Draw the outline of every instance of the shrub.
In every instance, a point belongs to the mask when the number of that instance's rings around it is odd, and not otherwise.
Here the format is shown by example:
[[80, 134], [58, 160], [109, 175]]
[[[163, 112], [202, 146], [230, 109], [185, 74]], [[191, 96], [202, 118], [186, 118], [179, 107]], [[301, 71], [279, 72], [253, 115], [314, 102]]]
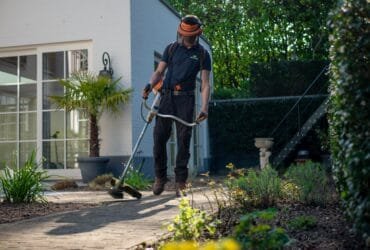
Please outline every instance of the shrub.
[[143, 173], [140, 172], [141, 167], [140, 169], [134, 170], [136, 169], [130, 169], [127, 173], [127, 175], [124, 180], [125, 180], [125, 184], [126, 183], [134, 188], [139, 190], [143, 190], [147, 189], [150, 185], [151, 181], [147, 178], [145, 177]]
[[289, 237], [282, 228], [278, 227], [274, 227], [270, 224], [276, 216], [276, 210], [271, 208], [262, 211], [258, 211], [244, 215], [240, 220], [239, 224], [236, 226], [234, 234], [235, 237], [239, 242], [242, 246], [242, 249], [282, 249], [289, 241]]
[[298, 187], [298, 194], [297, 199], [301, 202], [306, 204], [317, 205], [325, 205], [328, 200], [328, 179], [325, 170], [320, 163], [315, 163], [311, 161], [307, 161], [307, 162], [299, 164], [294, 164], [289, 167], [285, 174], [285, 176], [289, 182], [293, 183], [294, 185]]
[[290, 221], [288, 223], [289, 228], [293, 230], [307, 230], [316, 227], [317, 223], [317, 219], [313, 216], [308, 216], [302, 215], [304, 216], [298, 216], [294, 218]]
[[41, 163], [36, 163], [36, 153], [34, 150], [23, 166], [18, 169], [15, 163], [16, 161], [11, 162], [10, 166], [6, 166], [4, 170], [3, 175], [0, 175], [0, 183], [2, 188], [5, 195], [5, 201], [13, 203], [21, 203], [23, 202], [28, 203], [38, 201], [46, 201], [43, 196], [43, 188], [42, 181], [48, 178], [47, 172], [37, 168], [41, 167]]
[[288, 199], [289, 200], [294, 201], [299, 199], [300, 190], [298, 186], [290, 181], [284, 180], [282, 180], [282, 186], [281, 184], [282, 192], [282, 196]]
[[179, 213], [174, 219], [172, 223], [167, 226], [168, 231], [174, 233], [173, 240], [195, 240], [199, 239], [203, 232], [207, 232], [212, 236], [215, 232], [218, 221], [212, 220], [212, 217], [206, 214], [206, 212], [195, 208], [192, 208], [188, 199], [182, 198], [179, 205]]
[[363, 0], [346, 0], [341, 2], [331, 14], [330, 21], [331, 34], [330, 39], [331, 47], [330, 51], [331, 63], [331, 90], [329, 119], [331, 139], [331, 148], [333, 155], [333, 171], [335, 175], [338, 188], [345, 205], [347, 214], [352, 218], [357, 229], [370, 241], [370, 190], [369, 186], [370, 174], [370, 111], [369, 107], [370, 97], [370, 81], [369, 56], [370, 46], [369, 1]]
[[251, 203], [255, 206], [267, 207], [275, 204], [281, 195], [281, 181], [276, 170], [275, 170], [270, 166], [266, 166], [262, 171], [252, 169], [248, 170], [245, 176], [241, 176], [235, 179], [232, 179], [229, 183], [229, 187], [231, 190], [235, 190], [236, 197], [241, 198], [240, 194], [245, 193], [244, 199], [247, 199], [247, 203]]
[[110, 183], [113, 177], [113, 175], [111, 174], [104, 174], [96, 177], [88, 184], [90, 188], [98, 190], [101, 189], [105, 189], [110, 187], [111, 185]]
[[301, 164], [294, 164], [290, 166], [285, 174], [285, 176], [287, 179], [298, 187], [298, 200], [303, 203], [317, 205], [325, 205], [328, 200], [328, 179], [325, 171], [319, 163], [316, 163], [309, 161]]

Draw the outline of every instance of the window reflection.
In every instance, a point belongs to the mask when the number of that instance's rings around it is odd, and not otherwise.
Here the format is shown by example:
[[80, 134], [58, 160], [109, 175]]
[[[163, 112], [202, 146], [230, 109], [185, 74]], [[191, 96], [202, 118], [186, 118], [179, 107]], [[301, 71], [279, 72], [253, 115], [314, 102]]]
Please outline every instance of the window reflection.
[[21, 113], [19, 116], [19, 136], [20, 140], [35, 140], [36, 138], [36, 112], [31, 112], [33, 113], [27, 112], [29, 113]]
[[21, 142], [19, 145], [19, 153], [20, 151], [19, 158], [19, 166], [23, 166], [24, 164], [27, 160], [31, 154], [36, 148], [36, 142]]
[[59, 96], [63, 95], [64, 91], [64, 89], [62, 85], [58, 82], [46, 82], [42, 84], [43, 100], [43, 109], [54, 109], [58, 108], [56, 104], [50, 100], [49, 96]]
[[0, 153], [1, 151], [0, 158], [0, 162], [3, 164], [0, 164], [0, 170], [4, 169], [5, 164], [2, 163], [8, 163], [8, 164], [12, 161], [14, 162], [16, 158], [15, 152], [16, 154], [17, 145], [15, 142], [9, 143], [4, 143], [0, 142]]
[[49, 141], [43, 142], [43, 156], [45, 160], [43, 163], [43, 168], [48, 169], [63, 169], [64, 167], [64, 142], [62, 141], [57, 141], [53, 140], [55, 141]]
[[66, 54], [67, 64], [66, 75], [68, 76], [72, 75], [70, 74], [77, 71], [87, 71], [88, 69], [88, 52], [85, 48], [85, 50], [76, 50], [68, 51]]
[[35, 84], [23, 84], [21, 85], [20, 86], [20, 111], [35, 111], [37, 108], [37, 85]]
[[20, 59], [20, 82], [35, 82], [37, 78], [36, 77], [37, 72], [36, 71], [37, 64], [36, 59], [36, 55], [30, 55], [26, 56], [21, 56]]
[[0, 112], [16, 112], [17, 110], [17, 85], [0, 85]]
[[[0, 114], [0, 141], [15, 141], [17, 138], [17, 114], [15, 113], [11, 114]], [[0, 151], [1, 153], [3, 152], [1, 151]]]
[[70, 140], [72, 141], [67, 141], [67, 166], [65, 166], [69, 169], [79, 168], [78, 167], [77, 157], [83, 157], [88, 156], [88, 141], [86, 140]]
[[0, 58], [0, 86], [2, 82], [3, 83], [16, 83], [18, 82], [17, 71], [17, 63], [18, 61], [17, 57], [2, 57], [4, 58]]
[[67, 121], [67, 138], [88, 138], [88, 120], [85, 112], [78, 110], [72, 110], [72, 111], [68, 113], [66, 119], [67, 117], [66, 123]]
[[64, 78], [64, 52], [53, 52], [49, 53], [43, 53], [43, 71], [42, 69], [43, 75], [43, 80], [53, 80], [60, 79]]

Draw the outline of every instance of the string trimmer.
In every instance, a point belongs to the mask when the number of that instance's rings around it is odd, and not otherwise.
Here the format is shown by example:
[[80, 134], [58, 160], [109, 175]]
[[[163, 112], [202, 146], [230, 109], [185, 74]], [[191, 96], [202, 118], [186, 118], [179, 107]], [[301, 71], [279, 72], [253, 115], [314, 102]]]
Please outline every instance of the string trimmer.
[[158, 113], [159, 105], [161, 96], [160, 89], [162, 86], [162, 80], [153, 87], [153, 91], [155, 95], [152, 105], [149, 107], [146, 102], [146, 99], [143, 99], [141, 111], [141, 114], [143, 106], [149, 110], [146, 118], [143, 117], [145, 124], [133, 149], [130, 157], [127, 162], [124, 166], [123, 172], [119, 178], [112, 178], [111, 183], [112, 186], [108, 193], [114, 198], [118, 199], [123, 198], [123, 191], [134, 197], [140, 200], [142, 194], [134, 188], [124, 183], [124, 179], [127, 173], [130, 168], [132, 169], [132, 162], [139, 146], [141, 142], [147, 128], [152, 121], [155, 116], [159, 116], [165, 118], [173, 119], [187, 126], [195, 126], [200, 123], [198, 121], [191, 123], [189, 123], [175, 116]]

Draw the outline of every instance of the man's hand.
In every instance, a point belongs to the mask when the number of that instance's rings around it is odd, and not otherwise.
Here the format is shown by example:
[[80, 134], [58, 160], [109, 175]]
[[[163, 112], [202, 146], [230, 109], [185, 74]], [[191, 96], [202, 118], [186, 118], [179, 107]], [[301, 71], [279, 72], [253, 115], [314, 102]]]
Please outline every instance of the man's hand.
[[195, 122], [198, 123], [202, 122], [203, 121], [208, 118], [208, 114], [205, 112], [201, 111], [199, 115], [197, 117]]
[[146, 100], [148, 97], [150, 93], [152, 88], [151, 89], [151, 85], [149, 82], [145, 87], [142, 92], [142, 98]]

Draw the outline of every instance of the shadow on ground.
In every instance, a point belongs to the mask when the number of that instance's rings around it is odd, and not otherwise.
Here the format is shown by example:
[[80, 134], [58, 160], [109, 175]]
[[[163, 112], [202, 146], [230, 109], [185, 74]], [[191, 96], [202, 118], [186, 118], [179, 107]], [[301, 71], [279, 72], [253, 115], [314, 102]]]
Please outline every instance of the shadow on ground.
[[165, 204], [169, 201], [174, 199], [174, 195], [151, 196], [145, 197], [139, 200], [124, 200], [112, 203], [99, 207], [67, 213], [61, 216], [56, 222], [56, 224], [60, 223], [60, 225], [46, 233], [49, 235], [64, 235], [88, 232], [104, 227], [110, 223], [135, 220], [135, 221], [144, 220], [159, 213], [171, 209], [177, 205]]

